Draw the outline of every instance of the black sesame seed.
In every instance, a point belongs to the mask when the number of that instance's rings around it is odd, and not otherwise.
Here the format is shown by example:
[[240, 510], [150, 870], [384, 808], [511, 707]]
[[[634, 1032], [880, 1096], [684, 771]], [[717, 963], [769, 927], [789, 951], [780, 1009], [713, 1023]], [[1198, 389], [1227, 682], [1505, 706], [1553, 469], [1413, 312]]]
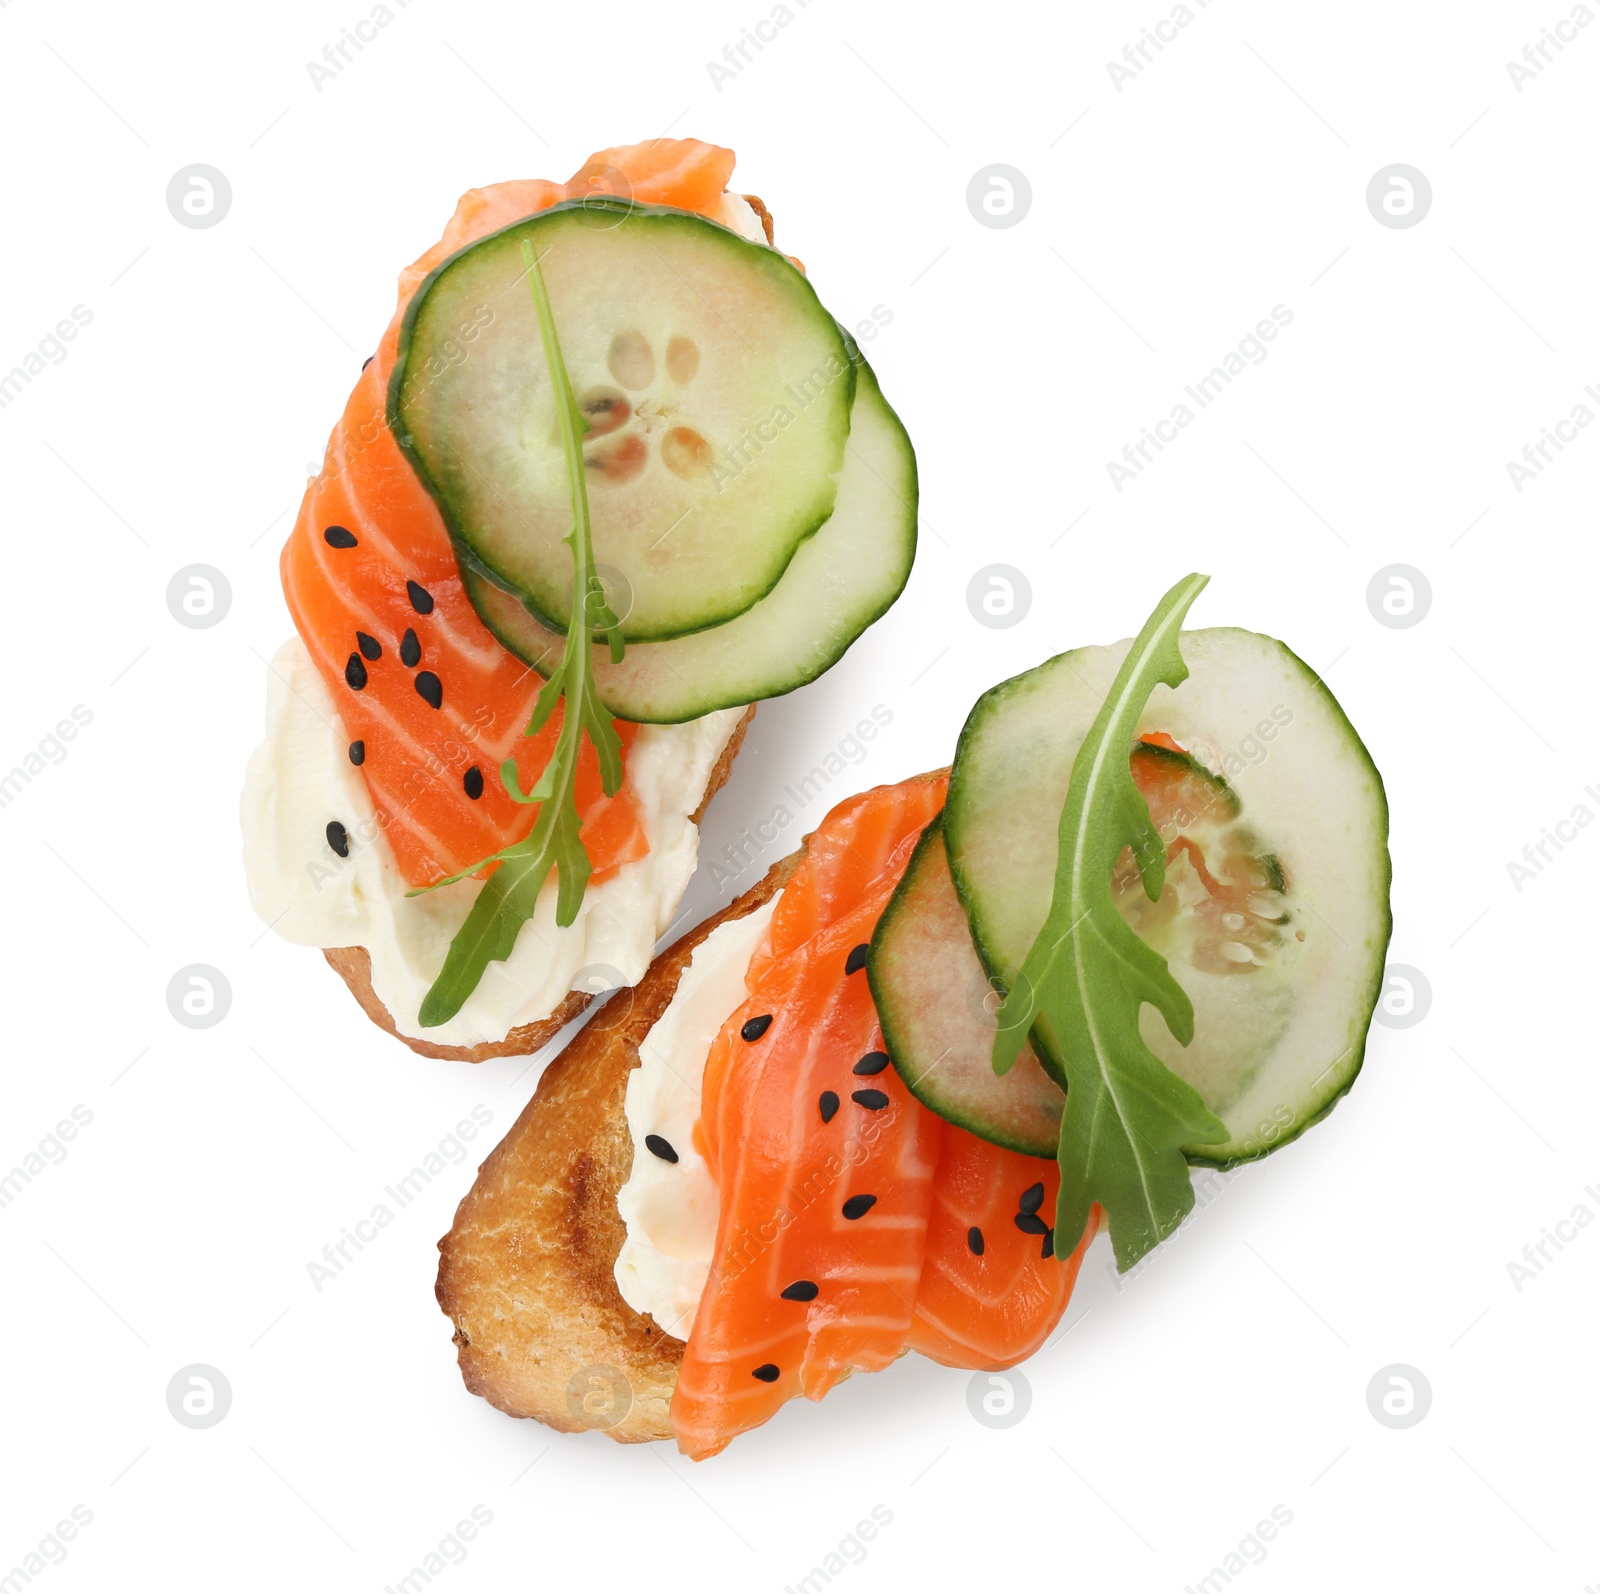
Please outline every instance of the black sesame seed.
[[847, 975], [860, 971], [865, 966], [869, 949], [867, 943], [856, 945], [848, 955], [845, 966], [845, 971]]
[[352, 765], [359, 766], [363, 764], [365, 757], [365, 746], [364, 741], [358, 739], [350, 743], [348, 751], [350, 761]]
[[414, 629], [407, 628], [401, 641], [400, 656], [402, 663], [409, 668], [414, 668], [420, 662], [422, 654], [421, 646]]
[[861, 1218], [875, 1205], [878, 1198], [870, 1193], [849, 1197], [842, 1206], [842, 1213], [845, 1218], [852, 1221]]
[[885, 1092], [875, 1089], [863, 1089], [851, 1093], [851, 1099], [864, 1108], [875, 1111], [888, 1107], [889, 1099]]
[[482, 797], [484, 789], [484, 777], [480, 768], [475, 765], [467, 770], [463, 777], [463, 788], [467, 796], [475, 801]]
[[414, 678], [414, 684], [418, 693], [436, 710], [440, 709], [442, 702], [442, 683], [437, 675], [430, 671], [420, 671]]
[[888, 1065], [890, 1061], [889, 1055], [881, 1051], [870, 1051], [854, 1064], [852, 1072], [859, 1076], [869, 1076], [881, 1073]]
[[1037, 1182], [1024, 1191], [1019, 1200], [1019, 1211], [1025, 1214], [1037, 1213], [1042, 1205], [1044, 1194], [1044, 1187], [1042, 1182]]
[[349, 549], [357, 546], [357, 538], [346, 528], [336, 525], [326, 527], [323, 534], [325, 542], [331, 547], [338, 549]]
[[972, 1254], [981, 1257], [984, 1253], [984, 1239], [981, 1229], [977, 1225], [969, 1228], [967, 1235], [968, 1247]]
[[749, 1043], [760, 1039], [766, 1032], [772, 1022], [772, 1015], [764, 1014], [751, 1018], [745, 1022], [740, 1031], [742, 1039]]
[[840, 1105], [839, 1095], [831, 1091], [824, 1091], [819, 1098], [819, 1105], [822, 1123], [829, 1123], [838, 1110]]
[[382, 657], [382, 647], [378, 640], [370, 635], [358, 630], [356, 634], [359, 650], [366, 659], [374, 662]]
[[781, 1297], [786, 1300], [800, 1302], [808, 1302], [814, 1300], [819, 1293], [819, 1287], [814, 1281], [800, 1280], [791, 1284], [781, 1292]]
[[414, 580], [407, 580], [407, 593], [414, 610], [420, 614], [430, 614], [434, 607], [434, 600], [430, 593]]
[[368, 683], [368, 675], [359, 653], [352, 653], [349, 657], [344, 672], [347, 683], [353, 690], [359, 691], [365, 688]]
[[1041, 1253], [1041, 1259], [1050, 1259], [1054, 1253], [1054, 1229], [1047, 1227], [1043, 1239]]
[[1013, 1220], [1017, 1228], [1025, 1233], [1041, 1235], [1048, 1233], [1048, 1227], [1042, 1219], [1033, 1213], [1018, 1213]]
[[677, 1163], [679, 1159], [676, 1151], [669, 1141], [658, 1135], [648, 1133], [645, 1138], [645, 1144], [648, 1150], [660, 1159], [669, 1163]]
[[325, 834], [329, 847], [341, 858], [347, 858], [349, 854], [349, 840], [346, 828], [339, 820], [333, 820], [327, 824]]
[[364, 371], [371, 364], [374, 357], [369, 355], [363, 362], [361, 369]]
[[765, 1383], [773, 1383], [780, 1377], [780, 1370], [775, 1364], [767, 1363], [753, 1369], [752, 1376]]

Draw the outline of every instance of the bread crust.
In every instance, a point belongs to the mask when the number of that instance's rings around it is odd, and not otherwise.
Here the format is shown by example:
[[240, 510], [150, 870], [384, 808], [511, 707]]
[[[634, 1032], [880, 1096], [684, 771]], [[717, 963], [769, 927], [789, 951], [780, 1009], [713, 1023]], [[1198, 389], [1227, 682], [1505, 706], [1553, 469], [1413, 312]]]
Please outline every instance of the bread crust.
[[754, 194], [745, 194], [741, 196], [757, 217], [761, 223], [767, 244], [774, 246], [774, 224], [772, 215], [761, 199]]
[[[786, 884], [805, 855], [809, 835], [798, 850], [774, 865], [760, 882], [659, 956], [636, 988], [617, 992], [547, 1069], [533, 1099], [482, 1166], [440, 1246], [437, 1301], [453, 1325], [459, 1365], [467, 1388], [510, 1416], [531, 1417], [567, 1433], [598, 1429], [624, 1444], [671, 1438], [670, 1403], [684, 1346], [622, 1300], [613, 1271], [627, 1233], [616, 1200], [631, 1171], [633, 1148], [625, 1113], [625, 1089], [642, 1041], [670, 1004], [693, 950], [719, 925], [743, 917], [768, 901]], [[917, 778], [938, 779], [943, 769]]]
[[511, 1416], [531, 1417], [566, 1433], [599, 1429], [621, 1443], [670, 1438], [669, 1406], [684, 1346], [622, 1300], [612, 1271], [626, 1234], [616, 1197], [631, 1171], [633, 1148], [623, 1106], [627, 1079], [638, 1062], [638, 1046], [667, 1008], [693, 951], [718, 925], [754, 912], [785, 884], [803, 854], [803, 848], [772, 867], [762, 881], [659, 956], [636, 988], [617, 992], [547, 1069], [531, 1102], [485, 1162], [443, 1240], [435, 1297], [451, 1322], [466, 1387]]
[[[475, 1063], [506, 1056], [532, 1054], [552, 1040], [572, 1019], [584, 1012], [593, 1000], [593, 994], [571, 991], [549, 1017], [514, 1028], [501, 1040], [467, 1046], [443, 1044], [402, 1034], [372, 984], [370, 955], [365, 947], [323, 948], [325, 960], [343, 979], [358, 1003], [374, 1023], [419, 1055], [430, 1058]], [[747, 707], [709, 776], [704, 797], [691, 818], [698, 825], [714, 795], [724, 786], [756, 710], [756, 704]]]

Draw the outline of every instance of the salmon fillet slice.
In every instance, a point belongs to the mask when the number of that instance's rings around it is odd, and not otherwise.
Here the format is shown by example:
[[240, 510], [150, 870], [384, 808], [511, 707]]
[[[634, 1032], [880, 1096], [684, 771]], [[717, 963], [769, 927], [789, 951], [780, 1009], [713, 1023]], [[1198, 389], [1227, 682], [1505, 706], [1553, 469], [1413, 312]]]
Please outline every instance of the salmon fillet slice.
[[725, 1023], [706, 1061], [696, 1141], [719, 1188], [719, 1216], [713, 1262], [681, 1363], [670, 1415], [680, 1449], [696, 1460], [714, 1454], [798, 1395], [817, 1400], [852, 1371], [879, 1370], [910, 1348], [953, 1367], [1007, 1368], [1042, 1346], [1063, 1316], [1094, 1227], [1068, 1260], [1046, 1254], [1058, 1173], [1055, 1163], [998, 1147], [938, 1118], [911, 1096], [889, 1060], [864, 971], [866, 946], [923, 830], [944, 802], [943, 775], [867, 792], [836, 807], [813, 835], [746, 970], [747, 999]]
[[947, 1366], [995, 1371], [1012, 1366], [1039, 1350], [1062, 1319], [1097, 1223], [1091, 1222], [1070, 1258], [1056, 1259], [1047, 1220], [1054, 1211], [1060, 1176], [1057, 1163], [997, 1146], [947, 1122], [935, 1182], [924, 1259], [908, 1347]]
[[824, 820], [775, 911], [745, 979], [751, 996], [724, 1026], [707, 1060], [697, 1137], [720, 1194], [717, 1249], [680, 1369], [671, 1412], [680, 1449], [697, 1459], [713, 1454], [798, 1394], [817, 1400], [850, 1372], [881, 1369], [903, 1352], [914, 1309], [943, 1122], [921, 1108], [888, 1064], [860, 956], [923, 827], [943, 802], [944, 781], [936, 778], [880, 789], [844, 803]]

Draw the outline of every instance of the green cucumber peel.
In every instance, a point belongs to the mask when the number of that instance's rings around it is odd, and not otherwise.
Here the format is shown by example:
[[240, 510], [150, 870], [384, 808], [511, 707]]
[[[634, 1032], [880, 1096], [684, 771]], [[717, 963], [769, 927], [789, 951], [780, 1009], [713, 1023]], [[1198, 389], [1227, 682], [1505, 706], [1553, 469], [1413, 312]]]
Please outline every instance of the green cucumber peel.
[[1119, 1271], [1125, 1271], [1176, 1230], [1195, 1202], [1183, 1146], [1226, 1142], [1229, 1133], [1194, 1088], [1168, 1069], [1146, 1046], [1138, 1029], [1142, 1005], [1153, 1005], [1181, 1045], [1193, 1039], [1193, 1007], [1161, 956], [1140, 939], [1113, 905], [1111, 875], [1124, 847], [1131, 847], [1147, 896], [1158, 899], [1165, 881], [1165, 848], [1130, 772], [1130, 755], [1141, 715], [1156, 684], [1177, 687], [1189, 675], [1178, 644], [1183, 618], [1210, 577], [1192, 573], [1167, 591], [1134, 642], [1076, 758], [1061, 817], [1056, 875], [1050, 912], [1000, 1009], [992, 1062], [997, 1073], [1008, 1071], [1032, 1028], [1064, 1066], [1067, 1090], [1058, 1146], [1061, 1175], [1054, 1233], [1055, 1255], [1065, 1258], [1076, 1248], [1097, 1202], [1106, 1214]]
[[420, 1027], [437, 1027], [456, 1015], [480, 982], [490, 962], [508, 959], [523, 925], [532, 915], [552, 868], [558, 879], [556, 923], [564, 927], [575, 922], [593, 868], [581, 840], [575, 786], [581, 747], [586, 736], [597, 752], [605, 795], [615, 795], [622, 783], [621, 741], [595, 690], [590, 643], [604, 637], [615, 662], [625, 653], [618, 620], [609, 607], [594, 565], [590, 516], [581, 448], [587, 428], [565, 367], [546, 286], [531, 242], [524, 240], [522, 251], [553, 387], [568, 476], [573, 525], [566, 539], [574, 561], [573, 601], [567, 636], [582, 638], [584, 645], [565, 647], [561, 667], [543, 685], [524, 735], [534, 736], [546, 725], [559, 702], [565, 705], [556, 748], [531, 791], [522, 793], [515, 759], [504, 760], [499, 775], [514, 802], [541, 805], [529, 836], [459, 873], [419, 890], [430, 890], [476, 874], [491, 863], [498, 865], [484, 884], [418, 1011]]

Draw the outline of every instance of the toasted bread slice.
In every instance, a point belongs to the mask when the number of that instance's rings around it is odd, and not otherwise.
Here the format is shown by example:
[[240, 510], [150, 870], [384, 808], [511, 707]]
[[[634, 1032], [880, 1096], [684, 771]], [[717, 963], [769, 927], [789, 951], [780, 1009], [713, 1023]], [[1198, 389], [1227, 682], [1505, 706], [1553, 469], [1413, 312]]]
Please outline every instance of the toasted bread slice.
[[[549, 1017], [512, 1029], [503, 1040], [467, 1046], [441, 1044], [399, 1033], [392, 1016], [372, 986], [370, 955], [364, 946], [323, 949], [326, 961], [345, 981], [352, 994], [372, 1021], [418, 1054], [430, 1058], [477, 1062], [505, 1056], [530, 1054], [540, 1049], [592, 1003], [592, 994], [571, 991]], [[713, 797], [725, 783], [756, 709], [752, 704], [740, 719], [708, 779], [705, 794], [691, 818], [698, 825]]]
[[669, 1404], [684, 1346], [622, 1300], [612, 1273], [625, 1236], [616, 1196], [631, 1171], [633, 1148], [624, 1112], [626, 1080], [639, 1061], [638, 1047], [670, 1003], [693, 951], [719, 924], [753, 912], [785, 885], [804, 848], [775, 865], [756, 886], [659, 955], [639, 985], [616, 993], [544, 1073], [534, 1098], [484, 1164], [443, 1240], [435, 1295], [452, 1324], [466, 1387], [509, 1415], [534, 1418], [565, 1432], [600, 1429], [622, 1443], [670, 1438]]

